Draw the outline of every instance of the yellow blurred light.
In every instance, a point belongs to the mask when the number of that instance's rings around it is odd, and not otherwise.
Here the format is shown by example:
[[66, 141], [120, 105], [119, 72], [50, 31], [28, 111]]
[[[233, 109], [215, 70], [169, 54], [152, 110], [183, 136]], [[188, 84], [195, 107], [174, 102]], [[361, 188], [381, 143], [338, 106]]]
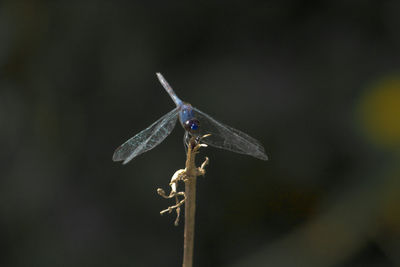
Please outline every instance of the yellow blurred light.
[[361, 123], [364, 130], [373, 143], [384, 146], [387, 148], [397, 148], [400, 143], [400, 79], [399, 75], [394, 77], [389, 77], [381, 80], [374, 84], [366, 93], [361, 100], [359, 111]]

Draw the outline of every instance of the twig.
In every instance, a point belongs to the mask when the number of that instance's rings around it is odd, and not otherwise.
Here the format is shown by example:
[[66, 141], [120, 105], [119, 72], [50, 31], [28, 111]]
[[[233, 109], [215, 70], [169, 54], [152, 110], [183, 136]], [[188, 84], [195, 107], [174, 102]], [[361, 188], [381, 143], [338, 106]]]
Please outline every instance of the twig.
[[[201, 147], [206, 147], [207, 145], [199, 143], [202, 138], [209, 136], [205, 134], [199, 141], [191, 137], [188, 147], [185, 169], [181, 169], [175, 172], [170, 182], [171, 190], [170, 194], [167, 196], [162, 188], [157, 189], [158, 194], [165, 198], [175, 198], [176, 204], [160, 212], [159, 214], [170, 213], [175, 209], [177, 213], [177, 217], [175, 221], [175, 225], [178, 225], [180, 216], [180, 208], [185, 202], [185, 215], [184, 238], [184, 244], [183, 267], [191, 267], [193, 260], [194, 237], [195, 223], [196, 195], [196, 184], [197, 176], [204, 175], [205, 173], [205, 167], [209, 161], [207, 157], [200, 167], [196, 167], [195, 160], [196, 155]], [[177, 192], [177, 186], [179, 181], [185, 182], [185, 192]], [[183, 199], [179, 201], [178, 196], [183, 196]]]

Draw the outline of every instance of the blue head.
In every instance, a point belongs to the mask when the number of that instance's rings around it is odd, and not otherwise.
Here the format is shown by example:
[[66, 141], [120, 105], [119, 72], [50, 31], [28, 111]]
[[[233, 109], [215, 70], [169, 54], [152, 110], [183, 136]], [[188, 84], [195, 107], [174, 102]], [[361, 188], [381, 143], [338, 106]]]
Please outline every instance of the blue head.
[[187, 103], [183, 103], [181, 107], [180, 113], [179, 115], [180, 121], [185, 130], [194, 135], [197, 133], [200, 127], [200, 123], [196, 118], [195, 113], [191, 105]]
[[200, 125], [200, 123], [196, 118], [188, 120], [184, 123], [184, 126], [185, 130], [193, 134], [197, 133], [199, 129]]

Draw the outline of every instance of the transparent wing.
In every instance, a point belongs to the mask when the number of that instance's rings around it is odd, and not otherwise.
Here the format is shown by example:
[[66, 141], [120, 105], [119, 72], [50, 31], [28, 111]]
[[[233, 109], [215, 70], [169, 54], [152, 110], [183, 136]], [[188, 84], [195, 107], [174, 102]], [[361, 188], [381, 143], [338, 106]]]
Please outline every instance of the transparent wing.
[[263, 160], [267, 160], [268, 158], [262, 145], [257, 140], [242, 132], [227, 125], [221, 123], [217, 121], [210, 116], [201, 111], [196, 108], [193, 108], [196, 113], [196, 116], [200, 123], [200, 135], [211, 134], [211, 136], [204, 138], [203, 142], [211, 146], [224, 149], [238, 153], [249, 155]]
[[177, 119], [179, 109], [177, 107], [159, 119], [147, 128], [134, 136], [128, 140], [126, 142], [116, 149], [113, 155], [113, 161], [124, 161], [123, 164], [125, 164], [131, 160], [135, 157], [145, 152], [150, 150], [155, 147], [163, 141], [172, 131], [175, 126]]

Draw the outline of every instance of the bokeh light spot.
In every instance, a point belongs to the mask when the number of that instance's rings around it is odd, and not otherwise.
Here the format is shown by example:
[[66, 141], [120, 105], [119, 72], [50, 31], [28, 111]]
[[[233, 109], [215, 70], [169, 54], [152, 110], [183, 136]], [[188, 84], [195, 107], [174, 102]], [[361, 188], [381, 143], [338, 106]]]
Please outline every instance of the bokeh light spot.
[[360, 115], [359, 118], [363, 129], [370, 141], [378, 145], [388, 148], [397, 148], [400, 143], [400, 76], [393, 76], [381, 80], [371, 86], [371, 87], [361, 99], [360, 105], [358, 110]]

